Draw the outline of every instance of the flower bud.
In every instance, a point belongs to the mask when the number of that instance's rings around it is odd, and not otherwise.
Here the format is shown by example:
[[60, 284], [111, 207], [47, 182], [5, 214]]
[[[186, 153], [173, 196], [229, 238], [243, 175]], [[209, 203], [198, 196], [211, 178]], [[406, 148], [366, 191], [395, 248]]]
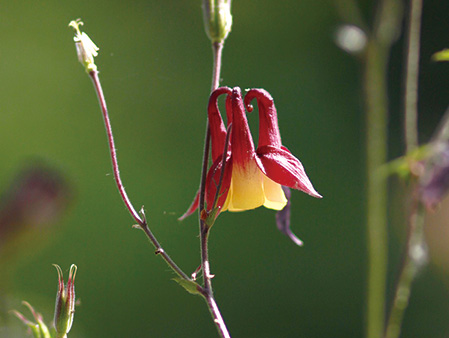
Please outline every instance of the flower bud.
[[21, 303], [27, 307], [28, 307], [34, 318], [36, 322], [33, 322], [27, 319], [24, 315], [17, 311], [13, 310], [12, 313], [27, 326], [32, 335], [36, 338], [51, 338], [50, 332], [48, 328], [43, 321], [42, 315], [34, 310], [34, 309], [28, 302], [24, 301]]
[[78, 59], [81, 64], [85, 67], [87, 73], [98, 70], [94, 62], [94, 58], [98, 55], [98, 51], [99, 49], [86, 33], [80, 31], [79, 27], [83, 25], [83, 22], [78, 19], [70, 22], [68, 26], [73, 28], [75, 32], [74, 42], [75, 42]]
[[213, 42], [223, 42], [227, 37], [231, 30], [232, 23], [231, 6], [231, 0], [203, 0], [203, 15], [205, 27], [206, 32], [209, 38]]
[[75, 309], [75, 288], [74, 284], [77, 267], [76, 265], [72, 264], [70, 268], [68, 280], [67, 284], [65, 286], [64, 283], [63, 276], [61, 268], [57, 265], [54, 265], [57, 270], [58, 274], [58, 292], [57, 292], [55, 308], [54, 325], [57, 333], [57, 337], [65, 337], [70, 330], [72, 325]]

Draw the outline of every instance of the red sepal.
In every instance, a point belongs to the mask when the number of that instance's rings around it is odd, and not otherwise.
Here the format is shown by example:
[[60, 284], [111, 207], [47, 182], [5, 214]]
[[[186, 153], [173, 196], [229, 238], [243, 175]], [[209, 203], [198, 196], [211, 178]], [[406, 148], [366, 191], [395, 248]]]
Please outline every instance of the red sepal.
[[322, 197], [314, 188], [311, 182], [306, 174], [302, 163], [288, 151], [285, 147], [279, 148], [267, 145], [258, 148], [256, 151], [257, 155], [257, 163], [261, 171], [269, 178], [277, 183], [291, 188], [300, 190], [314, 197], [320, 198]]

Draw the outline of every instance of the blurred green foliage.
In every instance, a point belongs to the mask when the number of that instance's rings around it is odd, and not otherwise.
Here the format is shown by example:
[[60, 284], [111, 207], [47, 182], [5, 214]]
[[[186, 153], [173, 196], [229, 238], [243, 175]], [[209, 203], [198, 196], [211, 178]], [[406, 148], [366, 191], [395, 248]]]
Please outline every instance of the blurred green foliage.
[[[42, 245], [19, 245], [14, 259], [3, 263], [1, 295], [8, 299], [8, 309], [18, 308], [23, 298], [51, 319], [57, 285], [52, 265], [78, 264], [77, 295], [80, 299], [70, 337], [213, 337], [217, 334], [202, 299], [192, 296], [171, 280], [173, 276], [140, 231], [131, 229], [132, 223], [114, 185], [102, 119], [92, 84], [77, 60], [68, 21], [82, 17], [85, 31], [100, 48], [97, 63], [110, 112], [123, 180], [136, 209], [144, 204], [151, 228], [165, 248], [184, 270], [192, 273], [199, 264], [198, 225], [194, 215], [180, 224], [177, 219], [188, 207], [199, 184], [206, 111], [211, 78], [212, 52], [203, 27], [200, 1], [102, 1], [15, 1], [0, 4], [0, 100], [1, 104], [0, 145], [0, 187], [4, 192], [17, 172], [31, 159], [38, 158], [59, 169], [73, 186], [75, 199], [68, 213], [45, 235]], [[221, 85], [264, 88], [275, 98], [284, 144], [302, 161], [313, 184], [324, 197], [321, 201], [293, 191], [292, 229], [306, 244], [300, 249], [276, 229], [273, 210], [260, 209], [243, 213], [225, 213], [217, 220], [210, 237], [210, 254], [216, 299], [234, 337], [362, 337], [364, 324], [366, 263], [364, 209], [364, 118], [359, 60], [337, 48], [333, 40], [334, 31], [344, 22], [332, 1], [307, 1], [234, 0], [232, 10], [234, 24], [225, 45]], [[449, 45], [448, 3], [432, 0], [424, 3], [420, 95], [421, 139], [427, 141], [448, 104], [449, 65], [431, 63], [430, 56]], [[441, 337], [449, 335], [448, 274], [431, 264], [418, 276], [404, 324], [403, 337]], [[394, 46], [391, 64], [390, 158], [402, 155], [401, 79], [403, 38]], [[403, 213], [399, 184], [395, 184], [392, 200], [390, 289], [396, 279], [395, 271], [403, 242]], [[368, 21], [376, 1], [360, 2]], [[249, 116], [253, 131], [258, 127], [255, 114]], [[8, 318], [8, 325], [16, 325], [15, 318]]]

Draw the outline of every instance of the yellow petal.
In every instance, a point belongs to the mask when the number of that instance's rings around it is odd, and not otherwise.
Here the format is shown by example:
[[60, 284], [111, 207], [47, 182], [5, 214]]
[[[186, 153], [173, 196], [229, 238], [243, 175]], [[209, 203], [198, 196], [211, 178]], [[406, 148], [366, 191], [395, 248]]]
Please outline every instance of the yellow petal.
[[234, 165], [232, 174], [230, 191], [228, 195], [229, 203], [228, 207], [229, 211], [242, 211], [256, 208], [264, 204], [265, 199], [262, 181], [263, 175], [255, 161], [248, 161], [244, 167]]
[[222, 208], [222, 212], [227, 210], [235, 212], [254, 209], [263, 205], [267, 208], [277, 210], [283, 209], [287, 203], [287, 200], [280, 184], [273, 181], [262, 173], [254, 161], [249, 161], [245, 167], [234, 166], [233, 169], [230, 188], [227, 198]]
[[287, 204], [287, 200], [280, 184], [279, 184], [262, 174], [263, 178], [263, 185], [265, 197], [265, 201], [263, 205], [267, 208], [277, 210], [282, 210], [285, 206]]

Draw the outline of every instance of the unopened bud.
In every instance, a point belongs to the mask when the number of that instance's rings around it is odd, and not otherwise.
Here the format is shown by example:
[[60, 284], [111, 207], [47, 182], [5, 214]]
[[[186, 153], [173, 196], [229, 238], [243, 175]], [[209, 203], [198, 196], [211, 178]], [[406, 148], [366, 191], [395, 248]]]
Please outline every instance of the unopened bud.
[[205, 28], [207, 34], [209, 38], [212, 42], [223, 42], [227, 37], [231, 30], [232, 23], [231, 6], [231, 0], [203, 0], [203, 13]]
[[28, 302], [24, 301], [21, 303], [27, 307], [28, 307], [34, 318], [36, 322], [33, 322], [27, 319], [24, 315], [17, 311], [13, 310], [12, 313], [28, 327], [35, 338], [51, 338], [50, 332], [48, 328], [43, 321], [42, 315], [34, 310], [34, 309]]
[[86, 33], [80, 31], [79, 27], [83, 25], [83, 22], [79, 19], [70, 22], [68, 26], [73, 28], [75, 32], [74, 42], [75, 42], [77, 54], [79, 62], [83, 65], [88, 73], [92, 71], [96, 71], [97, 67], [94, 62], [94, 58], [98, 55], [98, 51], [99, 49]]
[[72, 325], [75, 309], [75, 285], [74, 285], [77, 266], [72, 264], [70, 268], [68, 280], [67, 284], [65, 286], [64, 283], [63, 276], [61, 268], [57, 265], [54, 265], [57, 270], [58, 274], [58, 292], [57, 292], [55, 308], [54, 325], [57, 333], [57, 337], [65, 337], [70, 330]]

